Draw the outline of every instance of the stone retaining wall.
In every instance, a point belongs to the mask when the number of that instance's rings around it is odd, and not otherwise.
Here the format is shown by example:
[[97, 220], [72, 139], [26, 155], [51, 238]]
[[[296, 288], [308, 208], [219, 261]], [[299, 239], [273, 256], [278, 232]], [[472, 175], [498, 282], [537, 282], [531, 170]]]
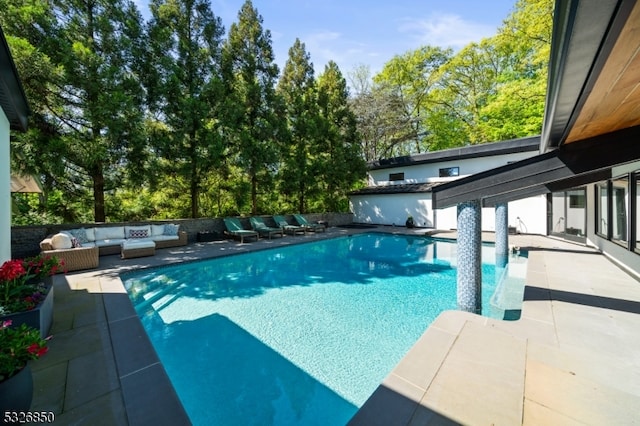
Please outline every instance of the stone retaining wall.
[[[197, 241], [198, 232], [208, 231], [222, 233], [225, 229], [223, 218], [200, 218], [196, 219], [156, 220], [133, 222], [123, 222], [71, 224], [49, 225], [17, 226], [11, 228], [11, 249], [13, 258], [22, 258], [37, 255], [40, 251], [39, 244], [41, 240], [62, 230], [80, 228], [130, 225], [174, 223], [180, 225], [180, 229], [188, 233], [188, 239], [190, 243]], [[311, 222], [325, 221], [331, 226], [347, 225], [353, 223], [353, 213], [312, 213], [303, 215]], [[275, 225], [271, 215], [263, 215], [267, 224], [273, 226]], [[240, 218], [245, 227], [250, 230], [249, 218]], [[295, 223], [291, 215], [283, 215], [291, 224]]]

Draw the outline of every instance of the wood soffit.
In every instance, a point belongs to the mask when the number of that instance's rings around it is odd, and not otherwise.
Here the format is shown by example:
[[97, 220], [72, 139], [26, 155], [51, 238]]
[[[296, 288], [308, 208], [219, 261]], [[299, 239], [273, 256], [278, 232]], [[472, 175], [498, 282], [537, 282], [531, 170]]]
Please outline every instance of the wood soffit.
[[640, 125], [640, 2], [636, 2], [594, 86], [569, 133], [565, 142], [570, 143], [618, 130]]

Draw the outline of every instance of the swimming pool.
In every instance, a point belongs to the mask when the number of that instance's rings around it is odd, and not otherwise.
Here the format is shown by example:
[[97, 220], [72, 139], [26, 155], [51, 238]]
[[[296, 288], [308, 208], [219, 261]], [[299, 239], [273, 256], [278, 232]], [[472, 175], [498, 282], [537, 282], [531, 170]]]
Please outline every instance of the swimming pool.
[[[443, 311], [456, 308], [455, 243], [424, 238], [371, 233], [307, 243], [144, 271], [122, 277], [135, 308], [193, 424], [345, 424], [435, 318]], [[524, 288], [523, 259], [515, 259], [504, 268], [494, 268], [493, 246], [485, 245], [483, 249], [483, 304], [487, 315], [505, 315], [495, 305], [503, 302], [509, 289]]]

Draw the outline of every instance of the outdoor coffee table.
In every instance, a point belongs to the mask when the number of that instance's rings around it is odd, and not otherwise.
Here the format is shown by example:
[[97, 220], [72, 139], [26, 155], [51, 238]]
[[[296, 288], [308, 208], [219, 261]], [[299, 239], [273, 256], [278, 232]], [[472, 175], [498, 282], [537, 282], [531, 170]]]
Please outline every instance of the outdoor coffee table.
[[121, 258], [124, 259], [142, 257], [147, 256], [151, 256], [155, 255], [155, 242], [151, 240], [138, 240], [132, 239], [121, 243]]

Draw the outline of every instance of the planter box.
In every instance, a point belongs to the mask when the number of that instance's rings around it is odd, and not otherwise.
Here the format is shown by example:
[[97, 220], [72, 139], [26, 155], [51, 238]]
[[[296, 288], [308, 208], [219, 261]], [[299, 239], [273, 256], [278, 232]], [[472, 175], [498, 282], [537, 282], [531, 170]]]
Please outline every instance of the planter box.
[[45, 280], [47, 287], [47, 293], [44, 299], [33, 310], [13, 313], [0, 316], [0, 321], [12, 320], [12, 327], [17, 327], [21, 324], [26, 324], [29, 326], [39, 330], [42, 338], [47, 337], [53, 321], [54, 288], [52, 284], [52, 280], [50, 278]]

